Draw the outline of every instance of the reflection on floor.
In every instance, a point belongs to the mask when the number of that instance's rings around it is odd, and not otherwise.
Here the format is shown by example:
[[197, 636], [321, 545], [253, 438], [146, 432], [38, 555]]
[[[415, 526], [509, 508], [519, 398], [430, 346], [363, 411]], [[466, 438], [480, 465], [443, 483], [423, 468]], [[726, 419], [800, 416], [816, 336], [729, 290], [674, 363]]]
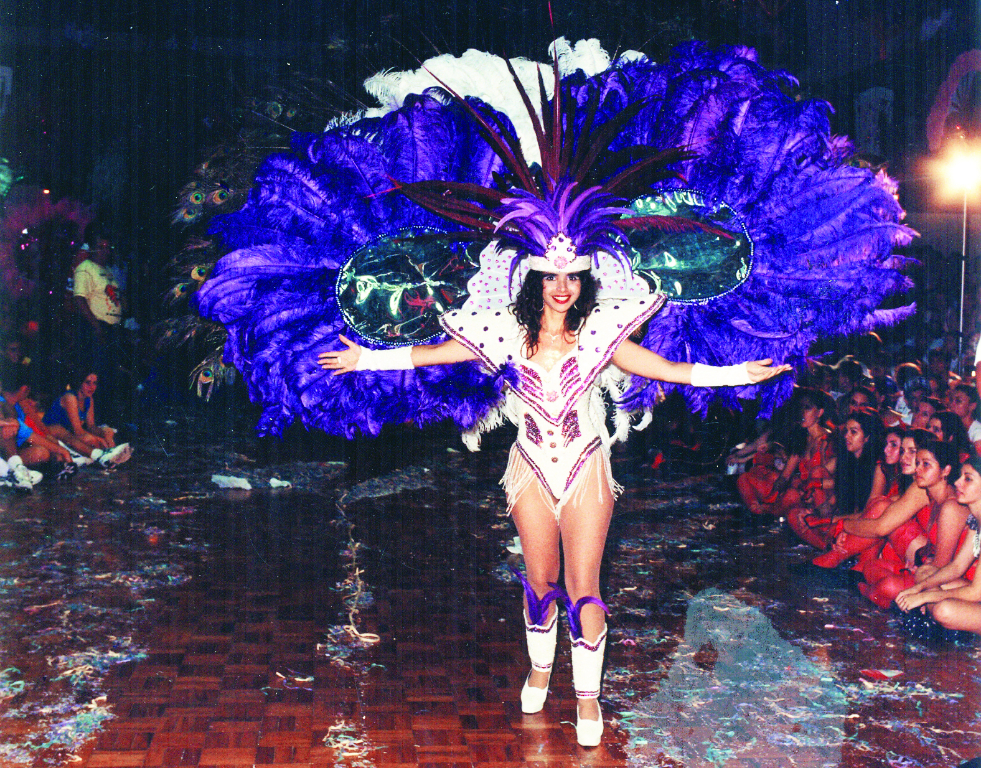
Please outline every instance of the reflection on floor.
[[[568, 639], [561, 639], [549, 700], [541, 715], [521, 716], [516, 699], [527, 669], [520, 623], [520, 592], [506, 566], [519, 563], [497, 485], [505, 459], [503, 451], [452, 455], [351, 487], [340, 464], [293, 463], [261, 468], [223, 446], [203, 442], [175, 456], [170, 443], [158, 439], [117, 472], [83, 474], [71, 487], [50, 487], [31, 496], [0, 496], [3, 560], [0, 564], [0, 765], [77, 765], [83, 768], [146, 766], [674, 766], [954, 766], [981, 753], [981, 652], [975, 647], [927, 647], [903, 634], [899, 619], [863, 604], [846, 572], [820, 573], [777, 525], [746, 519], [722, 477], [710, 476], [654, 482], [639, 462], [620, 456], [615, 471], [628, 490], [618, 504], [604, 569], [604, 592], [613, 610], [603, 701], [609, 727], [602, 746], [588, 751], [575, 745]], [[213, 474], [248, 479], [253, 490], [218, 488]]]

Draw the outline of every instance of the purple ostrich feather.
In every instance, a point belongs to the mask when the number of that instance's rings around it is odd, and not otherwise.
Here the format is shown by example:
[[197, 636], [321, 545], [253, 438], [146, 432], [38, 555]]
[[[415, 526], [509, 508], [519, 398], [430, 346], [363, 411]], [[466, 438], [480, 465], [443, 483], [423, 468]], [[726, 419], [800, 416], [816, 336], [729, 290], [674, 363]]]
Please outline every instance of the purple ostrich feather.
[[[476, 101], [413, 96], [397, 111], [314, 134], [296, 134], [291, 151], [270, 157], [259, 170], [253, 190], [241, 211], [214, 219], [212, 230], [230, 250], [195, 295], [200, 312], [228, 328], [225, 358], [242, 372], [251, 397], [263, 406], [259, 432], [278, 434], [295, 421], [336, 434], [377, 433], [384, 424], [452, 419], [462, 430], [472, 427], [500, 403], [512, 371], [485, 372], [475, 362], [397, 372], [364, 372], [335, 377], [315, 364], [318, 353], [341, 348], [338, 333], [351, 334], [338, 307], [335, 286], [339, 269], [364, 244], [409, 226], [472, 233], [525, 254], [542, 254], [554, 233], [566, 233], [582, 253], [611, 253], [621, 260], [632, 230], [621, 220], [623, 202], [650, 192], [652, 184], [696, 189], [706, 200], [726, 204], [741, 218], [754, 245], [753, 268], [744, 283], [720, 297], [692, 303], [671, 303], [650, 321], [643, 345], [668, 359], [721, 365], [766, 357], [801, 367], [815, 338], [863, 331], [907, 317], [915, 307], [883, 304], [912, 287], [892, 249], [910, 241], [892, 179], [846, 164], [847, 142], [831, 135], [826, 102], [788, 97], [793, 77], [760, 67], [752, 50], [693, 42], [678, 46], [666, 62], [620, 61], [596, 76], [570, 75], [560, 83], [561, 108], [539, 123], [538, 134], [549, 142], [541, 171], [515, 168], [515, 142], [509, 120]], [[713, 399], [732, 406], [759, 395], [765, 413], [791, 392], [791, 376], [762, 387], [707, 389], [655, 383], [635, 377], [619, 406], [630, 410], [654, 407], [666, 391], [681, 390], [692, 409], [702, 412]]]
[[515, 251], [519, 257], [543, 255], [552, 239], [560, 233], [570, 238], [578, 254], [592, 256], [600, 252], [606, 252], [614, 255], [629, 268], [629, 257], [626, 252], [626, 242], [615, 222], [623, 215], [631, 213], [629, 209], [619, 205], [620, 201], [597, 186], [577, 192], [577, 182], [565, 180], [559, 183], [544, 198], [525, 190], [513, 189], [495, 213], [499, 218], [496, 228], [498, 236], [497, 248], [502, 251], [510, 249]]

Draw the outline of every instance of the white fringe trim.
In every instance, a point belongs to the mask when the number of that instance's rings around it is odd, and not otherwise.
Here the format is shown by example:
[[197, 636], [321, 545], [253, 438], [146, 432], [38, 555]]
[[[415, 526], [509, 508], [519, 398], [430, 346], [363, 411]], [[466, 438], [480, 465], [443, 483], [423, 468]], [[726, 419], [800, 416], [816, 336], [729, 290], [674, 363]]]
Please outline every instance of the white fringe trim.
[[506, 471], [500, 483], [505, 492], [507, 503], [507, 515], [512, 514], [515, 503], [532, 486], [544, 505], [552, 511], [558, 524], [563, 508], [570, 502], [579, 507], [586, 502], [588, 480], [594, 477], [598, 480], [596, 503], [602, 502], [604, 482], [614, 500], [622, 493], [623, 488], [613, 477], [609, 453], [601, 447], [595, 450], [581, 469], [573, 483], [557, 501], [538, 478], [515, 444], [510, 450]]

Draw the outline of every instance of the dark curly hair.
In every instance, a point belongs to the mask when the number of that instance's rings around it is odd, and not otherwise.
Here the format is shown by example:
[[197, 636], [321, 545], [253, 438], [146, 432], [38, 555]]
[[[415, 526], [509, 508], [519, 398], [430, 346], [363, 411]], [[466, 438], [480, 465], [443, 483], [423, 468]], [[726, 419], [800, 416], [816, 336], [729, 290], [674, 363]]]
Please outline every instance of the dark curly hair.
[[850, 514], [864, 509], [870, 495], [875, 467], [882, 454], [883, 446], [883, 424], [878, 414], [870, 408], [861, 408], [846, 415], [845, 422], [854, 421], [859, 425], [867, 441], [860, 455], [856, 457], [845, 448], [843, 433], [839, 433], [835, 448], [837, 460], [834, 479], [836, 503], [839, 514]]
[[[543, 283], [546, 273], [531, 269], [526, 276], [513, 305], [513, 312], [519, 323], [524, 329], [526, 334], [526, 344], [529, 356], [535, 355], [538, 347], [542, 315], [544, 306], [543, 297]], [[565, 315], [565, 329], [567, 333], [576, 333], [584, 320], [596, 306], [597, 284], [591, 272], [587, 270], [575, 273], [578, 277], [580, 285], [580, 296]]]

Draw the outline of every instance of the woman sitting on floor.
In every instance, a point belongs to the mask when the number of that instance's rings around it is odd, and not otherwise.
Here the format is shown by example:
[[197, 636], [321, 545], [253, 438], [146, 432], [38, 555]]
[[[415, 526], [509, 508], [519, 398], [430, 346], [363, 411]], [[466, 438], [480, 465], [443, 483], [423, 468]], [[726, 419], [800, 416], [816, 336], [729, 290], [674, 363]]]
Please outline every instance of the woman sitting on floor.
[[981, 457], [973, 456], [961, 466], [960, 476], [955, 484], [957, 502], [967, 506], [970, 512], [967, 523], [971, 533], [963, 539], [952, 561], [913, 586], [900, 592], [896, 599], [897, 606], [905, 612], [923, 606], [936, 621], [946, 629], [961, 630], [981, 634], [981, 578], [978, 574], [978, 562], [981, 557], [981, 527], [978, 522], [981, 517]]
[[[892, 502], [907, 491], [913, 480], [917, 447], [915, 437], [903, 426], [888, 428], [885, 433], [886, 442], [882, 459], [877, 466], [869, 499], [861, 515], [843, 515], [834, 517], [831, 531], [832, 541], [829, 551], [816, 557], [811, 561], [820, 567], [834, 568], [853, 556], [860, 556], [855, 569], [861, 571], [878, 553], [885, 539], [877, 537], [866, 538], [846, 533], [843, 529], [844, 519], [876, 519], [882, 515]], [[929, 439], [929, 434], [920, 429], [919, 432], [924, 438]]]
[[952, 443], [962, 463], [976, 452], [969, 439], [968, 434], [960, 418], [951, 411], [939, 411], [928, 421], [928, 430], [935, 435], [936, 439], [942, 442]]
[[972, 385], [960, 383], [951, 390], [949, 401], [951, 411], [960, 418], [976, 453], [981, 454], [981, 421], [977, 421], [981, 411], [981, 399], [976, 388]]
[[832, 515], [836, 509], [841, 515], [853, 515], [862, 511], [871, 494], [878, 459], [882, 454], [882, 424], [878, 414], [870, 409], [860, 409], [850, 413], [843, 426], [837, 443], [834, 463], [827, 465], [827, 475], [816, 478], [808, 484], [809, 492], [802, 499], [802, 503], [787, 512], [788, 524], [801, 539], [819, 549], [825, 549], [831, 542]]
[[130, 458], [132, 452], [128, 443], [115, 444], [115, 430], [109, 426], [96, 426], [94, 397], [98, 384], [98, 375], [91, 371], [75, 382], [74, 388], [57, 398], [43, 415], [42, 423], [52, 437], [63, 442], [79, 453], [105, 466], [122, 463]]
[[956, 502], [953, 485], [960, 465], [953, 447], [946, 443], [928, 441], [918, 446], [914, 487], [899, 500], [890, 506], [880, 518], [873, 520], [843, 520], [843, 531], [860, 536], [887, 536], [888, 540], [877, 558], [864, 568], [865, 583], [858, 586], [862, 594], [884, 609], [888, 608], [899, 592], [914, 585], [951, 561], [965, 529], [968, 510]]
[[827, 463], [834, 460], [828, 439], [832, 432], [827, 422], [834, 410], [834, 403], [823, 391], [800, 387], [795, 394], [793, 407], [800, 411], [798, 426], [787, 429], [788, 437], [785, 447], [788, 455], [782, 470], [778, 470], [772, 461], [761, 461], [737, 479], [737, 487], [742, 499], [751, 512], [758, 514], [766, 513], [779, 515], [799, 504], [808, 484], [828, 475]]

